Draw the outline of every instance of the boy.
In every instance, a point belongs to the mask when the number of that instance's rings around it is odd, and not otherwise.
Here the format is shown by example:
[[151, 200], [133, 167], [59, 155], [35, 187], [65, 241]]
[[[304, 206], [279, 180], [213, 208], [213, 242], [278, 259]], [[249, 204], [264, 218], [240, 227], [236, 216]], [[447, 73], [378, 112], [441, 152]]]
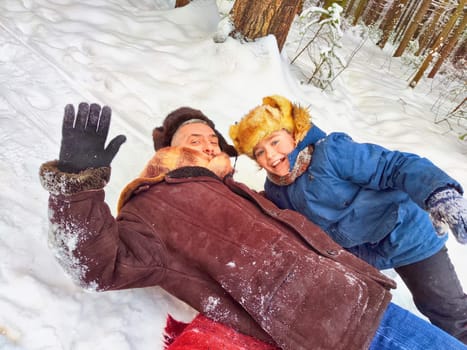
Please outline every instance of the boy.
[[299, 211], [324, 230], [340, 245], [380, 270], [393, 267], [407, 285], [413, 296], [417, 308], [435, 324], [467, 344], [467, 299], [448, 256], [445, 244], [447, 238], [442, 223], [447, 223], [460, 243], [466, 243], [467, 201], [463, 198], [461, 185], [428, 160], [412, 154], [388, 150], [377, 145], [355, 143], [347, 134], [333, 133], [327, 136], [311, 122], [308, 111], [283, 97], [275, 95], [263, 98], [263, 104], [255, 108], [230, 128], [230, 135], [239, 154], [246, 154], [267, 171], [265, 191], [268, 198], [281, 208]]

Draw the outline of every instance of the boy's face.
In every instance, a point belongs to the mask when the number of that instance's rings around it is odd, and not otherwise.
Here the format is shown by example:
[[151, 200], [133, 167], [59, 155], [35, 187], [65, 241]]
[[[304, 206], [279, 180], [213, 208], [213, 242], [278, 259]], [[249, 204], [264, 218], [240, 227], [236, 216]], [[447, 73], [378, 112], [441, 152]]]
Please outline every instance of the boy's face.
[[218, 138], [213, 129], [204, 123], [192, 123], [181, 126], [175, 133], [172, 139], [171, 146], [177, 146], [189, 148], [201, 152], [207, 156], [209, 160], [210, 160], [221, 153]]
[[288, 174], [290, 166], [287, 155], [293, 151], [295, 147], [295, 142], [291, 134], [284, 130], [280, 130], [275, 132], [274, 132], [260, 141], [253, 149], [253, 154], [257, 163], [269, 173], [279, 176], [284, 176]]

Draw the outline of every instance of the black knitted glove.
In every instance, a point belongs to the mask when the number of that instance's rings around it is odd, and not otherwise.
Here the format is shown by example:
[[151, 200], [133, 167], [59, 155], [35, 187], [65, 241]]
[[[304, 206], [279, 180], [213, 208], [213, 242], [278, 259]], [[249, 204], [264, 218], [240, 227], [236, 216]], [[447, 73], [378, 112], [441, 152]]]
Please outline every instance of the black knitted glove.
[[90, 105], [83, 102], [79, 104], [76, 119], [73, 105], [69, 104], [65, 106], [62, 130], [62, 138], [59, 158], [58, 167], [62, 172], [76, 173], [89, 168], [108, 167], [126, 138], [124, 135], [120, 135], [111, 140], [106, 149], [104, 148], [110, 125], [111, 113], [110, 107], [106, 106], [101, 109], [100, 105], [94, 103]]

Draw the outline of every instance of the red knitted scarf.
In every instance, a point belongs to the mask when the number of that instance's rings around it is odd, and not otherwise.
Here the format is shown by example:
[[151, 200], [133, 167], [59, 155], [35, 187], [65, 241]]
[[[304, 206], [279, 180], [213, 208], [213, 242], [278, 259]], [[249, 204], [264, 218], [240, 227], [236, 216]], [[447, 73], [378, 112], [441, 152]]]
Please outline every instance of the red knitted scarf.
[[200, 314], [198, 314], [191, 323], [186, 323], [178, 321], [168, 315], [164, 335], [165, 350], [281, 350], [276, 347], [258, 340], [252, 337], [242, 334], [227, 326], [212, 320]]

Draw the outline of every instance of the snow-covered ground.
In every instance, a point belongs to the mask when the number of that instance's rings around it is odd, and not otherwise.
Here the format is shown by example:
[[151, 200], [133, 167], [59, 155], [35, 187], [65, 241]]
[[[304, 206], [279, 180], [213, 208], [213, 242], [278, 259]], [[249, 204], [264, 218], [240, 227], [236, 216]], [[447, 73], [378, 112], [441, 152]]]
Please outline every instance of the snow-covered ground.
[[[435, 124], [436, 116], [432, 109], [439, 95], [437, 84], [423, 80], [415, 90], [407, 86], [412, 71], [398, 59], [392, 59], [388, 50], [380, 50], [369, 40], [360, 49], [350, 65], [333, 84], [334, 90], [326, 92], [300, 82], [300, 76], [290, 67], [287, 55], [288, 45], [280, 54], [272, 36], [250, 43], [243, 43], [230, 38], [220, 45], [212, 40], [220, 18], [215, 0], [198, 0], [183, 8], [173, 9], [174, 1], [149, 0], [1, 0], [0, 8], [0, 349], [146, 350], [161, 349], [163, 329], [167, 312], [186, 322], [196, 313], [157, 287], [144, 289], [101, 293], [86, 292], [73, 284], [58, 265], [47, 245], [47, 194], [40, 186], [37, 173], [41, 163], [58, 157], [63, 109], [66, 103], [96, 102], [113, 107], [113, 119], [110, 137], [123, 133], [128, 137], [113, 163], [112, 179], [107, 188], [107, 201], [114, 209], [121, 188], [138, 174], [153, 153], [151, 132], [170, 111], [181, 106], [189, 106], [200, 109], [213, 119], [226, 137], [229, 125], [259, 103], [264, 95], [281, 94], [310, 108], [314, 122], [327, 132], [340, 131], [348, 132], [358, 141], [374, 142], [385, 146], [426, 156], [467, 187], [467, 142], [458, 139], [459, 129], [449, 130], [447, 123]], [[260, 190], [264, 176], [251, 161], [242, 156], [238, 161], [236, 178]], [[463, 285], [467, 286], [466, 248], [450, 238], [448, 246]], [[404, 285], [398, 278], [399, 288], [393, 293], [395, 302], [416, 312]], [[343, 54], [350, 53], [362, 38], [353, 30], [348, 30], [344, 38]], [[217, 1], [223, 11], [231, 5], [231, 1]]]

